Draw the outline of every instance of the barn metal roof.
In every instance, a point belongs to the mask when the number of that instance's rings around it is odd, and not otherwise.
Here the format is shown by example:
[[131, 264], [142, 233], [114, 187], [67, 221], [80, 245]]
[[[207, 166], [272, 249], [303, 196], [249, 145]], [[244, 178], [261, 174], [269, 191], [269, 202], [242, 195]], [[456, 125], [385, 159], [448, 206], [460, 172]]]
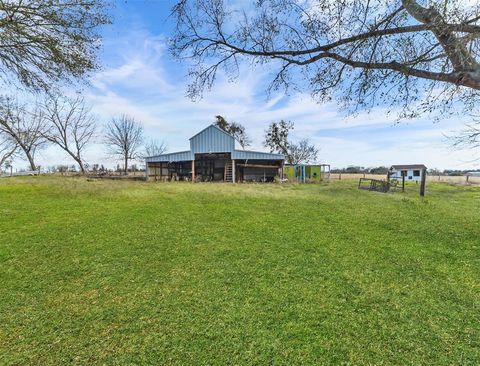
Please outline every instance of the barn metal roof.
[[156, 156], [148, 157], [146, 158], [146, 162], [172, 162], [194, 160], [194, 154], [190, 151], [182, 151], [180, 152], [176, 152], [163, 154]]
[[210, 125], [195, 135], [190, 139], [190, 150], [194, 153], [213, 153], [230, 152], [234, 150], [235, 146], [235, 138], [231, 135], [214, 125]]
[[245, 150], [235, 150], [231, 152], [232, 159], [239, 160], [283, 160], [285, 159], [284, 155], [264, 152], [251, 151]]
[[243, 150], [235, 150], [235, 138], [231, 135], [218, 127], [212, 124], [190, 138], [190, 150], [163, 154], [146, 158], [146, 162], [173, 162], [193, 160], [196, 153], [230, 153], [232, 159], [245, 160], [284, 160], [284, 156], [280, 154]]
[[211, 124], [190, 138], [190, 140], [194, 139], [195, 138], [199, 135], [207, 132], [208, 131], [217, 130], [213, 132], [219, 132], [226, 135], [226, 136], [230, 138], [234, 138], [235, 137], [224, 130], [213, 124]]

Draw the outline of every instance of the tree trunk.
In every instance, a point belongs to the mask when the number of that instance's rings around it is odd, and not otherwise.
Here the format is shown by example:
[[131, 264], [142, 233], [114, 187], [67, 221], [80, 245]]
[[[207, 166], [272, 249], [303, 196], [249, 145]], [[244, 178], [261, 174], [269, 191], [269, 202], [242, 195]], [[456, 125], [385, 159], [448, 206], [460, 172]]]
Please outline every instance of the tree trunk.
[[34, 159], [30, 152], [31, 151], [24, 150], [26, 156], [28, 160], [32, 171], [36, 171], [37, 169], [36, 165], [35, 164]]
[[83, 176], [85, 173], [85, 168], [81, 158], [80, 157], [78, 153], [78, 155], [74, 153], [67, 148], [58, 144], [57, 145], [59, 146], [66, 152], [71, 156], [78, 165], [81, 173]]
[[82, 161], [78, 156], [76, 159], [75, 159], [78, 165], [79, 165], [80, 171], [82, 175], [85, 175], [85, 169], [84, 165]]
[[128, 175], [128, 158], [129, 157], [125, 156], [124, 163], [124, 175]]
[[472, 53], [467, 48], [463, 42], [451, 31], [447, 29], [447, 22], [439, 12], [433, 7], [426, 8], [420, 5], [414, 0], [402, 0], [402, 4], [408, 13], [419, 22], [425, 24], [430, 24], [434, 26], [432, 30], [451, 62], [453, 67], [456, 72], [469, 72], [469, 75], [459, 75], [459, 78], [472, 85], [477, 84], [478, 88], [478, 73], [480, 66], [475, 59]]

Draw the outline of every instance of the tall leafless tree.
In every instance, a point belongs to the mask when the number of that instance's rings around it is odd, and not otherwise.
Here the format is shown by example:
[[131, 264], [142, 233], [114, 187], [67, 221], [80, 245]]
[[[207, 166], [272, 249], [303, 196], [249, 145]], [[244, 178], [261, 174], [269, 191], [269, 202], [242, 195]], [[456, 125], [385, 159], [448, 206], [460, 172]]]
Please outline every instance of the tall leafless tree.
[[401, 108], [400, 117], [413, 117], [425, 112], [434, 112], [438, 116], [457, 110], [460, 101], [462, 112], [474, 109], [479, 100], [480, 80], [480, 3], [462, 0], [349, 0], [343, 1], [321, 0], [304, 1], [292, 0], [265, 0], [235, 5], [219, 0], [180, 0], [173, 9], [176, 22], [176, 32], [171, 41], [171, 50], [176, 57], [189, 60], [192, 82], [187, 93], [193, 98], [200, 96], [203, 90], [212, 86], [220, 68], [230, 77], [238, 77], [242, 59], [248, 59], [251, 65], [268, 63], [273, 71], [270, 90], [283, 87], [309, 91], [320, 101], [328, 101], [334, 98], [343, 103], [351, 113], [379, 105], [391, 108]]
[[107, 12], [107, 0], [0, 0], [0, 82], [19, 82], [24, 86], [36, 89], [50, 89], [54, 81], [64, 80], [69, 81], [80, 78], [97, 68], [97, 52], [100, 45], [99, 27], [110, 22]]
[[167, 148], [166, 144], [162, 141], [157, 140], [153, 139], [151, 139], [146, 142], [143, 157], [147, 157], [160, 155], [164, 153], [167, 149]]
[[287, 157], [287, 163], [292, 164], [302, 164], [313, 163], [317, 160], [319, 151], [318, 148], [307, 139], [300, 139], [297, 143], [291, 143], [289, 146], [289, 153]]
[[133, 118], [127, 115], [123, 115], [117, 118], [113, 118], [106, 126], [105, 140], [109, 153], [123, 160], [124, 166], [123, 170], [126, 176], [128, 172], [128, 162], [133, 159], [140, 157], [140, 150], [143, 140], [143, 126]]
[[78, 165], [82, 174], [85, 174], [85, 165], [83, 155], [85, 148], [94, 136], [96, 124], [96, 119], [82, 97], [69, 98], [58, 95], [49, 95], [45, 100], [43, 106], [45, 120], [47, 121], [47, 127], [44, 133], [45, 138], [65, 151], [69, 156], [73, 158]]
[[35, 161], [35, 156], [38, 151], [46, 145], [47, 141], [44, 137], [44, 133], [45, 123], [43, 114], [37, 103], [33, 109], [28, 109], [23, 105], [17, 101], [9, 98], [0, 98], [0, 133], [8, 137], [14, 144], [18, 144], [18, 147], [28, 160], [31, 170], [38, 170]]

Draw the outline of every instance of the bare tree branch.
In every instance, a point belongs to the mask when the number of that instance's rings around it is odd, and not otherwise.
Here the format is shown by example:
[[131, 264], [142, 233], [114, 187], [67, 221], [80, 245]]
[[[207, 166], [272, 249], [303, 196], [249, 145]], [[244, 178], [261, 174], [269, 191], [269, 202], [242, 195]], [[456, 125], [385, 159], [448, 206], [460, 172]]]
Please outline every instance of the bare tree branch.
[[273, 81], [268, 90], [293, 87], [298, 90], [306, 89], [321, 102], [336, 98], [347, 106], [352, 114], [360, 108], [370, 108], [376, 105], [402, 108], [401, 117], [412, 117], [422, 113], [438, 112], [438, 116], [447, 115], [452, 105], [436, 98], [435, 93], [446, 93], [468, 110], [478, 101], [480, 86], [480, 65], [478, 61], [480, 50], [480, 4], [467, 4], [460, 0], [431, 0], [427, 9], [414, 0], [352, 0], [342, 1], [318, 0], [304, 3], [293, 0], [262, 0], [252, 4], [244, 3], [242, 9], [226, 6], [222, 0], [183, 0], [178, 2], [171, 12], [176, 21], [176, 29], [170, 48], [174, 56], [189, 62], [192, 81], [187, 94], [193, 98], [201, 97], [203, 91], [213, 85], [218, 72], [222, 70], [232, 78], [238, 75], [239, 60], [246, 59], [251, 65], [271, 63]]
[[472, 122], [465, 125], [465, 128], [456, 134], [452, 136], [448, 136], [450, 139], [453, 147], [459, 149], [467, 149], [465, 148], [474, 149], [480, 149], [480, 119], [477, 115]]
[[143, 141], [143, 126], [132, 117], [125, 115], [123, 115], [117, 118], [114, 118], [107, 124], [104, 142], [107, 146], [109, 153], [122, 159], [124, 163], [124, 173], [127, 174], [128, 170], [128, 161], [140, 157], [139, 150]]
[[142, 158], [161, 155], [162, 154], [167, 150], [167, 146], [166, 145], [163, 141], [159, 141], [154, 139], [150, 139], [145, 145], [145, 150], [143, 156], [142, 154]]
[[18, 144], [13, 141], [12, 140], [9, 136], [3, 133], [0, 133], [0, 172], [4, 165], [8, 160], [13, 158], [18, 150]]
[[80, 95], [72, 99], [56, 95], [49, 95], [44, 102], [43, 107], [45, 118], [48, 123], [48, 125], [44, 133], [45, 138], [62, 149], [76, 161], [79, 166], [81, 173], [85, 174], [85, 164], [83, 158], [83, 153], [87, 145], [93, 138], [95, 131], [96, 121], [91, 112], [91, 108], [87, 106], [84, 100]]
[[302, 164], [317, 161], [319, 149], [306, 138], [302, 139], [297, 142], [292, 142], [289, 136], [291, 131], [294, 129], [294, 123], [289, 121], [290, 122], [283, 121], [277, 122], [272, 122], [265, 132], [264, 146], [269, 148], [271, 152], [277, 152], [283, 154], [288, 164]]
[[35, 161], [35, 155], [40, 149], [44, 148], [47, 142], [44, 136], [45, 123], [43, 114], [37, 103], [34, 102], [33, 109], [29, 109], [24, 105], [20, 104], [17, 100], [13, 100], [10, 98], [0, 97], [0, 133], [4, 134], [16, 144], [26, 157], [32, 170], [38, 170]]
[[251, 140], [247, 133], [245, 128], [242, 124], [235, 122], [228, 122], [222, 115], [216, 115], [215, 118], [215, 125], [233, 136], [243, 149], [251, 144]]
[[106, 0], [60, 0], [56, 1], [46, 0], [0, 0], [0, 81], [4, 83], [20, 81], [22, 85], [30, 88], [47, 90], [52, 87], [52, 82], [63, 80], [70, 81], [81, 78], [98, 67], [96, 57], [100, 44], [99, 27], [110, 22], [106, 9], [107, 5]]

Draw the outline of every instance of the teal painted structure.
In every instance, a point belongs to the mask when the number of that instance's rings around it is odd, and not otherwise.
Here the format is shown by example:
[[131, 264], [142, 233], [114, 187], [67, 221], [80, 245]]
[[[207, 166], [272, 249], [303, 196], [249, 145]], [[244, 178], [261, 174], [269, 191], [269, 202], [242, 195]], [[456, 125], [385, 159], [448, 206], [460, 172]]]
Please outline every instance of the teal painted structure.
[[327, 173], [322, 171], [322, 166], [329, 166], [325, 164], [321, 165], [315, 165], [299, 164], [297, 165], [288, 165], [284, 167], [284, 174], [287, 179], [291, 181], [296, 181], [301, 183], [314, 182], [320, 182], [322, 179], [322, 173]]

